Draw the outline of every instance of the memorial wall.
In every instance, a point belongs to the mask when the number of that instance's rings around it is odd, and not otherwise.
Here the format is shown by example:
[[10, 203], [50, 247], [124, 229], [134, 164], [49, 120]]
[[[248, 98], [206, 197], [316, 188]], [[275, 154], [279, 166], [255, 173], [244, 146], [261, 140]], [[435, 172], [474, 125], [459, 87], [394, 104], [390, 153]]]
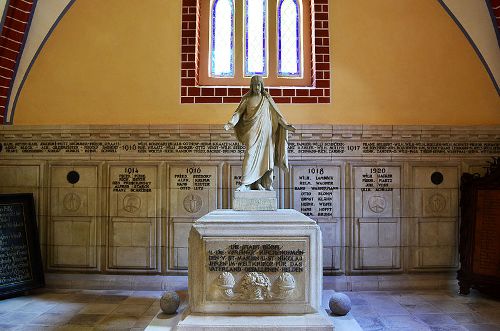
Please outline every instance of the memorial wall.
[[[219, 125], [190, 125], [138, 126], [25, 126], [0, 127], [0, 193], [34, 192], [45, 269], [51, 271], [133, 274], [185, 274], [188, 266], [188, 233], [193, 222], [213, 209], [231, 208], [232, 191], [240, 185], [243, 147]], [[293, 208], [317, 221], [323, 233], [323, 263], [325, 274], [404, 273], [455, 270], [458, 264], [457, 250], [459, 215], [459, 178], [463, 171], [482, 173], [490, 157], [500, 155], [500, 126], [465, 127], [437, 126], [363, 126], [297, 125], [297, 131], [289, 136], [290, 173], [275, 170], [274, 186], [278, 196], [279, 208]]]

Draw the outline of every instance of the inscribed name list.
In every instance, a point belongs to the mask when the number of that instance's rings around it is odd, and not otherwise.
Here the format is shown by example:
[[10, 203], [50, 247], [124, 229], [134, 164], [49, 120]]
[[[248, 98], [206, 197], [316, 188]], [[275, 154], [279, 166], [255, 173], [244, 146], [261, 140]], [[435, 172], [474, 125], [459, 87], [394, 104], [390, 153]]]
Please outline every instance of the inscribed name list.
[[336, 166], [296, 166], [293, 167], [293, 208], [310, 217], [340, 217], [340, 167]]
[[170, 206], [171, 216], [176, 217], [199, 217], [217, 208], [217, 166], [204, 165], [194, 166], [190, 165], [170, 166], [169, 175], [169, 180], [170, 188], [169, 192], [170, 198]]
[[30, 259], [27, 244], [27, 236], [24, 221], [24, 212], [22, 204], [0, 204], [0, 287], [11, 285], [32, 280], [33, 278], [30, 266]]

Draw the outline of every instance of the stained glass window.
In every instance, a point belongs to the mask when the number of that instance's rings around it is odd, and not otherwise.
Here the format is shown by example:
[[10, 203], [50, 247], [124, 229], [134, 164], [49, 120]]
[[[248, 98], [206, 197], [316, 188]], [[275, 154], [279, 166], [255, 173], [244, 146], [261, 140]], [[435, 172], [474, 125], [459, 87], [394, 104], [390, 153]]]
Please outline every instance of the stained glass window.
[[288, 77], [297, 77], [301, 76], [301, 72], [300, 43], [301, 39], [300, 32], [300, 9], [297, 0], [279, 0], [278, 9], [278, 75]]
[[233, 0], [214, 0], [211, 12], [211, 48], [210, 52], [211, 56], [211, 61], [210, 72], [212, 77], [234, 77], [234, 4]]
[[267, 44], [266, 40], [267, 32], [267, 0], [245, 0], [245, 76], [251, 76], [256, 74], [261, 75], [267, 75]]

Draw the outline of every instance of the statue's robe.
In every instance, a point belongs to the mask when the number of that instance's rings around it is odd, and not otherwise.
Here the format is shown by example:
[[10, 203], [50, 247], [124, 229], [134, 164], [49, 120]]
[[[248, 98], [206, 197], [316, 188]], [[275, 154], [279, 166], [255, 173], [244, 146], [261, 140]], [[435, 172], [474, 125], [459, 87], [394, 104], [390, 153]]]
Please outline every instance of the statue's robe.
[[271, 97], [267, 92], [262, 92], [262, 98], [258, 106], [254, 108], [250, 107], [248, 101], [251, 96], [250, 92], [243, 96], [241, 102], [229, 121], [234, 126], [236, 135], [239, 142], [243, 144], [246, 148], [244, 155], [242, 169], [242, 185], [250, 185], [263, 177], [265, 173], [273, 169], [275, 165], [285, 170], [288, 170], [287, 139], [286, 121]]

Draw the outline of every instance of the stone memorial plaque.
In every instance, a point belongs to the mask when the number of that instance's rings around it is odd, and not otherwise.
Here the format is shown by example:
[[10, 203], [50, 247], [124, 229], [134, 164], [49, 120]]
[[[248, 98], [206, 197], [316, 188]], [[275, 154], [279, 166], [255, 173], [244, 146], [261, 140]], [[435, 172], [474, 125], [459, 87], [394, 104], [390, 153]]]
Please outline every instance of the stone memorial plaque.
[[294, 165], [292, 168], [293, 208], [307, 216], [315, 218], [325, 218], [340, 217], [340, 191], [341, 187], [340, 182], [340, 166], [320, 165], [310, 166]]
[[156, 217], [157, 166], [129, 166], [119, 165], [111, 166], [109, 170], [109, 180], [110, 210], [110, 216], [131, 217]]
[[208, 265], [205, 282], [207, 295], [207, 303], [212, 301], [235, 302], [254, 302], [258, 301], [267, 302], [287, 302], [291, 301], [304, 302], [306, 281], [304, 272], [308, 267], [308, 253], [307, 238], [276, 238], [263, 240], [259, 238], [246, 237], [245, 240], [237, 240], [232, 242], [226, 238], [210, 238], [205, 241], [205, 260]]
[[388, 269], [399, 271], [401, 267], [401, 222], [400, 217], [401, 195], [401, 168], [397, 166], [375, 166], [371, 167], [355, 166], [352, 171], [354, 182], [354, 215], [355, 219], [354, 228], [353, 270], [373, 270]]
[[156, 196], [158, 192], [158, 168], [154, 165], [128, 165], [123, 164], [109, 166], [109, 214], [110, 218], [108, 224], [109, 239], [108, 250], [108, 269], [155, 269], [157, 265], [157, 203]]
[[431, 270], [455, 268], [458, 263], [458, 257], [456, 249], [458, 233], [459, 185], [458, 177], [459, 169], [455, 166], [439, 166], [441, 167], [414, 165], [412, 169], [412, 185], [414, 189], [410, 191], [412, 200], [409, 220], [410, 268], [421, 270]]
[[[50, 165], [50, 203], [48, 228], [49, 234], [48, 247], [49, 259], [49, 267], [53, 269], [65, 269], [69, 268], [81, 270], [98, 269], [98, 250], [97, 239], [100, 235], [100, 229], [97, 216], [100, 206], [97, 202], [98, 196], [98, 167], [94, 165], [68, 166], [61, 165]], [[74, 181], [77, 176], [79, 181]]]
[[353, 172], [354, 176], [355, 194], [355, 217], [374, 217], [378, 218], [385, 217], [398, 217], [400, 214], [400, 190], [401, 186], [400, 175], [400, 167], [382, 167], [379, 166], [375, 167], [354, 167]]
[[198, 165], [186, 164], [178, 165], [179, 164], [169, 166], [169, 261], [169, 268], [173, 270], [183, 270], [187, 269], [188, 261], [188, 236], [192, 223], [195, 219], [200, 217], [215, 209], [219, 206], [217, 185], [218, 181], [217, 165]]
[[171, 165], [169, 168], [169, 208], [171, 217], [182, 217], [195, 218], [200, 217], [212, 210], [216, 209], [218, 204], [217, 193], [217, 166], [207, 165], [188, 165]]
[[0, 196], [0, 297], [6, 296], [44, 286], [44, 278], [38, 233], [35, 216], [34, 203], [32, 194], [6, 194]]

